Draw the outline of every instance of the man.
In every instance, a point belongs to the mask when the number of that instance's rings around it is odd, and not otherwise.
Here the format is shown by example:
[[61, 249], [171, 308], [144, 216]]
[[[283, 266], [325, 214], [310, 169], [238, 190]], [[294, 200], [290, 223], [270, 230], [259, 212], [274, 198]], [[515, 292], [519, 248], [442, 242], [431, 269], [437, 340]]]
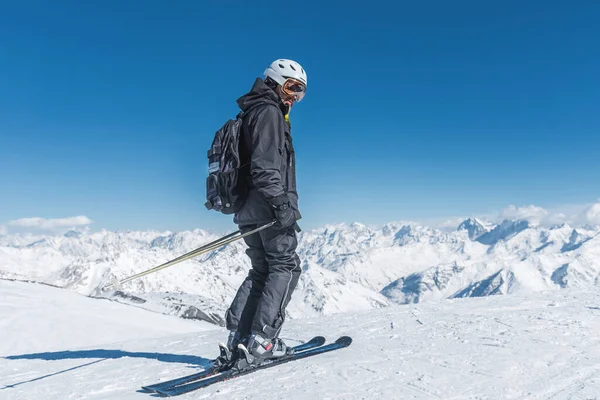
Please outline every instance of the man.
[[300, 230], [296, 222], [301, 216], [298, 210], [298, 195], [296, 189], [295, 156], [290, 129], [289, 114], [292, 107], [304, 97], [308, 78], [303, 68], [295, 61], [281, 59], [273, 62], [266, 70], [263, 79], [257, 78], [250, 92], [236, 101], [244, 113], [240, 144], [240, 159], [250, 163], [250, 176], [248, 180], [249, 195], [243, 206], [235, 215], [234, 222], [238, 224], [242, 232], [246, 232], [277, 219], [276, 225], [244, 238], [248, 247], [246, 251], [253, 267], [239, 289], [226, 315], [227, 328], [230, 332], [228, 346], [230, 350], [237, 351], [237, 345], [243, 343], [253, 357], [259, 359], [280, 357], [292, 351], [278, 336], [285, 318], [285, 309], [297, 284], [301, 272], [300, 259], [296, 253], [297, 241], [296, 230]]

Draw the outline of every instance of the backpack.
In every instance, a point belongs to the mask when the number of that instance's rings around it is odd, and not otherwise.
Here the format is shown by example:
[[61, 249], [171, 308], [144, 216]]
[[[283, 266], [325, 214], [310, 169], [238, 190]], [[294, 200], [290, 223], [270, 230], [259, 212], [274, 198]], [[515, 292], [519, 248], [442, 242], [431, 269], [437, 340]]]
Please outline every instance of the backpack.
[[209, 174], [206, 180], [206, 195], [207, 201], [204, 206], [209, 210], [213, 210], [226, 214], [238, 213], [246, 199], [248, 194], [249, 160], [242, 165], [239, 148], [242, 128], [243, 118], [250, 110], [261, 104], [257, 104], [246, 111], [246, 113], [240, 112], [234, 120], [230, 119], [216, 132], [211, 147], [208, 151]]

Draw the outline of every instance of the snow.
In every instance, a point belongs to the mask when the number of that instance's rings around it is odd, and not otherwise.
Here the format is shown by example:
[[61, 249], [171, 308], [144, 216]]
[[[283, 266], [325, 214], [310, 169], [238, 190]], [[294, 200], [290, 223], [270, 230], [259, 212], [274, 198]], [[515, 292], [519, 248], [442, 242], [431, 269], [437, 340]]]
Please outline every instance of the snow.
[[[104, 299], [94, 299], [69, 291], [45, 285], [0, 280], [0, 332], [2, 332], [0, 344], [0, 354], [19, 352], [62, 349], [65, 343], [78, 347], [122, 340], [133, 340], [164, 336], [179, 333], [188, 333], [212, 329], [213, 325], [203, 322], [195, 324], [189, 321], [146, 311]], [[16, 334], [4, 335], [11, 332]]]
[[[593, 399], [600, 391], [600, 294], [588, 288], [522, 293], [509, 295], [433, 301], [288, 321], [282, 334], [290, 343], [324, 333], [330, 340], [349, 334], [354, 340], [350, 348], [259, 372], [181, 396], [182, 399], [462, 399]], [[88, 298], [66, 290], [38, 284], [0, 280], [0, 399], [145, 399], [153, 396], [136, 391], [143, 385], [197, 371], [216, 355], [216, 344], [226, 337], [225, 329], [197, 321], [189, 321], [119, 304], [112, 301]]]

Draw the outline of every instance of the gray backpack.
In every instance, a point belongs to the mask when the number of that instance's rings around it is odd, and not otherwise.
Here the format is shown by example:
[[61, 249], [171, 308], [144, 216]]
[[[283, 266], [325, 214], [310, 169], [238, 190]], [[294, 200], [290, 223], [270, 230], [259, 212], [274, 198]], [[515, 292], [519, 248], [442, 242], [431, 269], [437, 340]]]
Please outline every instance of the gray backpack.
[[206, 182], [206, 200], [205, 207], [210, 210], [214, 210], [226, 214], [232, 214], [238, 212], [246, 200], [248, 192], [248, 181], [250, 164], [248, 160], [242, 165], [239, 149], [243, 118], [250, 109], [244, 113], [240, 112], [234, 120], [230, 119], [216, 132], [211, 147], [208, 151], [209, 173]]

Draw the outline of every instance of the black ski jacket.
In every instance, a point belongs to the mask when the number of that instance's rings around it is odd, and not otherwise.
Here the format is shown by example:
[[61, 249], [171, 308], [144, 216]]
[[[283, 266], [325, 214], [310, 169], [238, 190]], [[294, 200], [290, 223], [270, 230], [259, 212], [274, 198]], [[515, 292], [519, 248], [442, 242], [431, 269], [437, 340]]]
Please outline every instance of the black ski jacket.
[[269, 222], [275, 218], [273, 209], [269, 204], [269, 200], [287, 193], [298, 220], [301, 216], [298, 207], [298, 196], [296, 188], [295, 157], [291, 134], [291, 127], [284, 115], [285, 106], [281, 102], [278, 94], [265, 84], [262, 79], [257, 78], [250, 92], [237, 100], [238, 107], [245, 113], [242, 128], [242, 135], [240, 147], [241, 160], [250, 159], [250, 176], [248, 180], [249, 192], [247, 199], [242, 207], [234, 217], [234, 222], [239, 225], [261, 224]]

